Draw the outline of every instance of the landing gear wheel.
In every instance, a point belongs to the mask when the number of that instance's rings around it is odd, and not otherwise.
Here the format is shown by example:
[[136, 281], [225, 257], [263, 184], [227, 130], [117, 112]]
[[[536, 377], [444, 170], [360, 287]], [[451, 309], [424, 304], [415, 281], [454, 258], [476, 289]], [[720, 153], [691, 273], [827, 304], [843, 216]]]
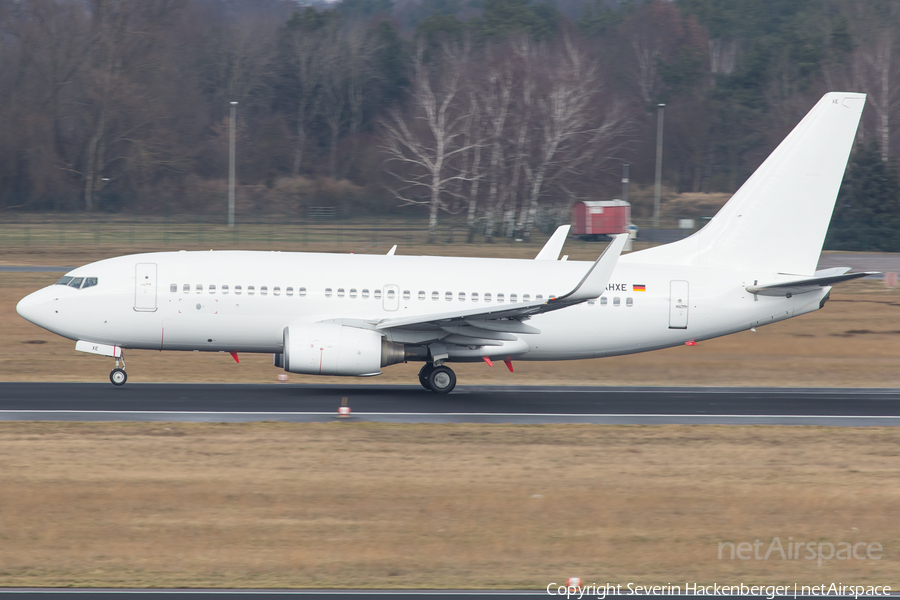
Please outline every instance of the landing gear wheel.
[[428, 382], [431, 390], [437, 393], [444, 394], [448, 393], [453, 390], [456, 384], [456, 375], [451, 369], [445, 366], [440, 366], [433, 369], [428, 376]]
[[427, 390], [432, 391], [432, 389], [428, 381], [428, 377], [434, 369], [433, 365], [427, 362], [420, 370], [418, 376], [420, 384]]
[[122, 368], [116, 368], [111, 371], [109, 378], [112, 383], [117, 386], [121, 386], [125, 384], [127, 380], [127, 374]]

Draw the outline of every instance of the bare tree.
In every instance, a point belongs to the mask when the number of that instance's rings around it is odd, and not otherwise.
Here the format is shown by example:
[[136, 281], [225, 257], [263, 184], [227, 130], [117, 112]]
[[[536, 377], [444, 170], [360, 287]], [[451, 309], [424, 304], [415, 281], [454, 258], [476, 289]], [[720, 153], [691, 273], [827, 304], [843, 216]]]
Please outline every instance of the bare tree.
[[288, 41], [289, 49], [289, 67], [296, 82], [292, 95], [295, 103], [296, 137], [292, 173], [298, 175], [303, 164], [304, 154], [308, 141], [310, 123], [317, 113], [321, 95], [321, 86], [326, 73], [327, 65], [326, 55], [322, 51], [323, 36], [320, 31], [301, 26], [291, 33]]
[[347, 47], [343, 38], [343, 29], [334, 24], [328, 28], [327, 35], [322, 38], [323, 44], [317, 51], [323, 55], [323, 70], [321, 80], [321, 101], [319, 105], [319, 112], [327, 125], [330, 133], [329, 140], [329, 173], [332, 178], [337, 178], [337, 147], [342, 125], [347, 116], [348, 100], [348, 70], [350, 59]]
[[385, 154], [388, 171], [395, 183], [389, 187], [389, 192], [405, 205], [427, 205], [429, 209], [429, 242], [435, 241], [439, 211], [451, 209], [447, 196], [452, 196], [460, 181], [472, 181], [472, 174], [459, 168], [459, 157], [471, 150], [481, 141], [466, 138], [470, 107], [466, 102], [463, 77], [466, 66], [467, 49], [444, 43], [438, 69], [423, 62], [424, 47], [421, 43], [418, 48], [412, 76], [413, 83], [407, 111], [392, 110], [382, 124], [383, 132], [381, 148]]
[[623, 107], [619, 103], [603, 98], [600, 78], [596, 67], [568, 36], [564, 35], [552, 58], [543, 53], [541, 84], [537, 89], [535, 134], [530, 157], [523, 165], [527, 183], [526, 195], [520, 208], [517, 230], [524, 240], [529, 240], [538, 210], [538, 204], [550, 184], [554, 184], [564, 192], [568, 192], [569, 180], [583, 175], [582, 169], [588, 164], [593, 171], [603, 169], [613, 149], [628, 126]]
[[489, 152], [489, 162], [487, 170], [488, 184], [488, 192], [485, 209], [485, 235], [488, 242], [492, 241], [496, 217], [502, 206], [504, 176], [506, 167], [505, 150], [505, 137], [513, 99], [514, 87], [514, 64], [509, 55], [501, 57], [497, 49], [489, 46], [486, 50], [485, 60], [487, 64], [483, 77], [479, 82], [478, 94], [481, 99], [487, 131], [487, 144]]

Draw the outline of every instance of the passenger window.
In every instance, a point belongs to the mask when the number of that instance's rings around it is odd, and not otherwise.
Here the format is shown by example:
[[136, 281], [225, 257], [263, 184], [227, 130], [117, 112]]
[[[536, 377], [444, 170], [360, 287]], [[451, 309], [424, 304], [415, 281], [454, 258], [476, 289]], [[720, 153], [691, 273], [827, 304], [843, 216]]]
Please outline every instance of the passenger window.
[[300, 287], [298, 290], [298, 296], [301, 297], [305, 297], [307, 291], [305, 287]]
[[349, 292], [349, 296], [352, 300], [353, 299], [357, 298], [357, 291], [355, 288], [351, 288]]
[[492, 301], [492, 297], [491, 293], [485, 293], [484, 296], [484, 302], [488, 303]]
[[264, 296], [267, 295], [268, 290], [267, 286], [261, 286], [260, 289], [260, 295]]
[[221, 291], [223, 295], [227, 295], [229, 292], [229, 285], [227, 284], [223, 284], [221, 287]]
[[411, 296], [411, 292], [408, 290], [404, 290], [402, 296], [404, 300], [409, 300]]
[[337, 293], [337, 297], [342, 298], [344, 297], [345, 293], [345, 292], [344, 288], [338, 288]]
[[445, 294], [445, 300], [448, 301], [452, 301], [453, 296], [452, 292], [448, 291]]
[[362, 289], [361, 296], [364, 299], [368, 299], [369, 297], [369, 290], [367, 289]]
[[426, 292], [424, 291], [419, 291], [418, 294], [418, 300], [420, 301], [424, 301], [426, 298]]
[[252, 286], [252, 285], [247, 288], [248, 295], [254, 295], [255, 293], [255, 286]]
[[236, 295], [241, 295], [242, 291], [242, 287], [241, 285], [237, 285], [234, 287], [234, 291]]
[[440, 296], [439, 292], [437, 291], [433, 291], [432, 294], [431, 299], [432, 297], [432, 301], [438, 301]]
[[539, 294], [535, 297], [536, 302], [537, 301], [542, 301], [543, 299], [543, 295]]
[[529, 302], [530, 300], [530, 294], [523, 294], [523, 302]]
[[373, 298], [376, 299], [381, 299], [382, 295], [382, 290], [380, 289], [375, 289], [373, 293]]
[[293, 296], [293, 287], [290, 286], [286, 288], [285, 292], [287, 296]]
[[86, 277], [84, 283], [81, 288], [84, 289], [90, 287], [96, 286], [98, 282], [98, 278], [94, 277]]
[[279, 296], [281, 292], [281, 288], [279, 286], [275, 286], [274, 288], [273, 286], [273, 295], [275, 296]]
[[517, 301], [517, 294], [510, 294], [509, 298], [511, 303], [516, 303]]
[[478, 302], [478, 294], [477, 292], [473, 292], [470, 297], [472, 302]]
[[590, 299], [592, 300], [588, 300], [587, 304], [590, 306], [592, 306], [596, 304], [596, 299]]
[[184, 284], [183, 287], [183, 293], [186, 294], [190, 293], [190, 284]]
[[208, 286], [208, 293], [211, 294], [215, 294], [216, 290], [216, 285], [214, 284], [212, 284]]
[[72, 277], [64, 276], [55, 284], [57, 285], [61, 285], [66, 286], [70, 283], [73, 278]]
[[83, 283], [84, 278], [73, 278], [71, 282], [69, 283], [69, 287], [72, 287], [78, 289], [80, 288], [82, 283]]
[[497, 302], [499, 303], [503, 303], [504, 301], [504, 294], [502, 293], [498, 293], [497, 296]]
[[459, 292], [458, 298], [460, 302], [465, 302], [466, 298], [466, 294], [463, 292]]
[[601, 296], [600, 301], [600, 305], [602, 306], [606, 306], [608, 302], [608, 301], [607, 297], [603, 296]]
[[614, 297], [613, 300], [613, 306], [620, 306], [620, 298], [618, 297]]
[[633, 305], [633, 299], [632, 297], [628, 297], [627, 299], [626, 297], [626, 306], [628, 307], [632, 307]]
[[198, 294], [203, 292], [203, 285], [201, 284], [196, 284], [195, 289]]
[[387, 291], [387, 299], [394, 299], [396, 295], [395, 290], [391, 289], [390, 289], [388, 290]]
[[325, 297], [327, 298], [331, 298], [332, 294], [332, 287], [331, 289], [330, 287], [325, 289]]
[[173, 293], [177, 293], [178, 286], [176, 286], [178, 285], [174, 283], [170, 285], [170, 292]]

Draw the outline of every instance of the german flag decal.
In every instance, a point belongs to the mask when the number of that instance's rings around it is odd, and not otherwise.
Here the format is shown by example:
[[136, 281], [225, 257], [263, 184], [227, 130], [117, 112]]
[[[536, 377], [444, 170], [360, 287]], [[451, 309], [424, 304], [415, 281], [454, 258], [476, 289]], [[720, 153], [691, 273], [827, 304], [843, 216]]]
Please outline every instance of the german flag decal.
[[633, 292], [642, 292], [646, 291], [646, 286], [643, 284], [633, 284], [632, 289], [633, 287]]

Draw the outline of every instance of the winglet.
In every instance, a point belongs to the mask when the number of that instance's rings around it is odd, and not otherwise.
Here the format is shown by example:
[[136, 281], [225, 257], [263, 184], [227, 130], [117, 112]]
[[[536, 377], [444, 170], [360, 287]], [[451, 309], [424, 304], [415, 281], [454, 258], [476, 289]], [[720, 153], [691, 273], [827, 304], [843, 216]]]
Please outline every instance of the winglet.
[[565, 242], [571, 225], [564, 225], [559, 227], [549, 239], [534, 260], [557, 260]]
[[620, 234], [613, 236], [612, 240], [601, 255], [575, 288], [569, 293], [550, 301], [549, 303], [564, 302], [568, 304], [581, 302], [599, 297], [605, 290], [614, 270], [620, 255], [628, 239], [628, 234]]
[[395, 253], [397, 249], [397, 245], [396, 244], [392, 246], [392, 247], [387, 253], [386, 255], [389, 256], [393, 256]]

